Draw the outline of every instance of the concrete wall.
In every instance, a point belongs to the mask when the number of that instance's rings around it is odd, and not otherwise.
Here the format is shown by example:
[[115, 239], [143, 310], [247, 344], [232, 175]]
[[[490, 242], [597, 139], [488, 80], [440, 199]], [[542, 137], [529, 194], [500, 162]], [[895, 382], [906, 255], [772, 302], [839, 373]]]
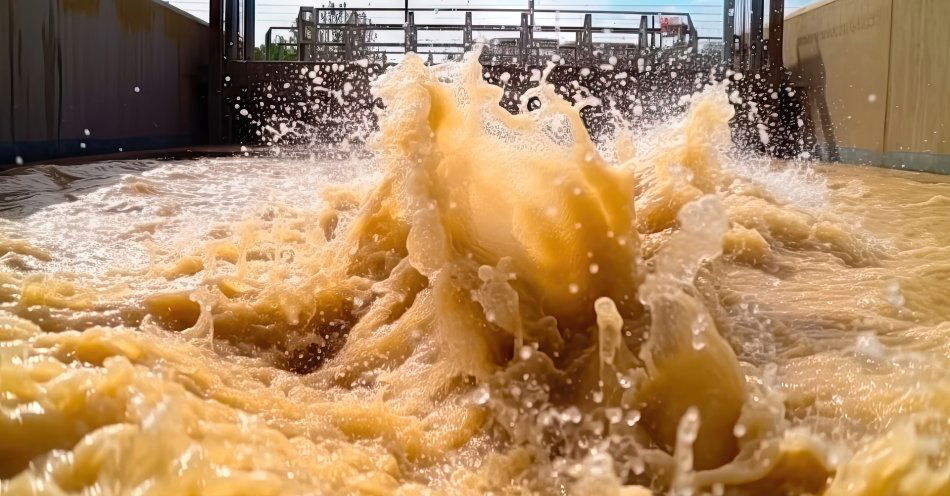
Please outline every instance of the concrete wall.
[[0, 164], [12, 164], [18, 156], [28, 162], [57, 157], [159, 148], [205, 143], [207, 134], [206, 90], [207, 82], [208, 28], [202, 21], [153, 0], [0, 0]]
[[829, 0], [800, 11], [786, 19], [784, 53], [786, 65], [804, 85], [809, 113], [824, 159], [937, 172], [950, 173], [950, 30], [950, 0]]

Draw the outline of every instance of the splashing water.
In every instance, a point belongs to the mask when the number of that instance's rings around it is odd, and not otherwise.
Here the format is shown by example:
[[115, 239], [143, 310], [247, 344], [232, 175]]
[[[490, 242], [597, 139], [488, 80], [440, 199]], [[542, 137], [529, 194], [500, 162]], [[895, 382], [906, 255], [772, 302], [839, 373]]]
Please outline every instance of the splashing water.
[[134, 166], [38, 170], [4, 178], [42, 192], [45, 177], [73, 189], [66, 204], [53, 191], [4, 203], [11, 217], [0, 225], [0, 489], [4, 494], [183, 493], [252, 494], [761, 494], [936, 495], [950, 492], [950, 282], [950, 184], [933, 177], [844, 167], [816, 170], [742, 158], [730, 145], [728, 91], [715, 85], [691, 97], [689, 112], [647, 132], [627, 129], [599, 150], [585, 130], [577, 108], [543, 85], [533, 91], [540, 109], [512, 116], [497, 106], [502, 90], [484, 83], [476, 60], [430, 68], [411, 56], [374, 86], [387, 106], [367, 159], [346, 163], [241, 159]]

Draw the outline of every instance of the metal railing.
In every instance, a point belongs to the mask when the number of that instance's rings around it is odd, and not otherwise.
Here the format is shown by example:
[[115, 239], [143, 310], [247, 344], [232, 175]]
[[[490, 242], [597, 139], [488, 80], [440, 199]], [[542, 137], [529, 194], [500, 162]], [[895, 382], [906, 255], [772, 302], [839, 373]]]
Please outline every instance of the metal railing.
[[[444, 9], [342, 8], [325, 9], [301, 7], [295, 26], [271, 28], [267, 31], [265, 45], [265, 60], [295, 60], [321, 62], [349, 62], [364, 59], [385, 65], [389, 56], [413, 52], [426, 57], [432, 62], [456, 59], [475, 45], [476, 35], [485, 38], [493, 34], [508, 34], [514, 36], [487, 38], [482, 58], [494, 63], [539, 64], [556, 55], [575, 65], [605, 63], [612, 59], [631, 60], [648, 51], [656, 50], [658, 37], [662, 48], [664, 34], [673, 38], [672, 48], [696, 52], [701, 39], [720, 40], [720, 37], [700, 37], [689, 13], [606, 10], [581, 10], [450, 8]], [[442, 23], [416, 23], [417, 14], [437, 15], [446, 13], [459, 13], [465, 16], [458, 24]], [[502, 14], [521, 21], [516, 24], [474, 24], [474, 14]], [[404, 17], [403, 23], [373, 23], [368, 20], [371, 15], [400, 12]], [[661, 26], [663, 17], [685, 19], [685, 23], [666, 30]], [[559, 18], [563, 16], [582, 16], [583, 22], [578, 25], [562, 25]], [[612, 16], [611, 21], [622, 25], [608, 26], [594, 23], [595, 16]], [[420, 33], [441, 33], [443, 40], [420, 41]], [[295, 39], [274, 40], [274, 33], [280, 30], [290, 31]], [[610, 35], [622, 41], [595, 40], [595, 35]], [[554, 16], [555, 23], [536, 22], [538, 16], [547, 17]], [[562, 41], [562, 34], [574, 37], [569, 41]], [[380, 35], [391, 39], [383, 41], [378, 40]]]

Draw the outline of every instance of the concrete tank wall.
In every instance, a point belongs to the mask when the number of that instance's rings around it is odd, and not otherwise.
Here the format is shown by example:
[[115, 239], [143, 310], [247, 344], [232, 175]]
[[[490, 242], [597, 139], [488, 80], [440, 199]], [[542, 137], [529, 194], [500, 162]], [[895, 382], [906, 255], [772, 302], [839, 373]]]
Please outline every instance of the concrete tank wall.
[[155, 0], [9, 0], [0, 3], [0, 164], [12, 164], [18, 156], [27, 162], [58, 157], [171, 147], [205, 143], [207, 134], [207, 76], [208, 28], [203, 22]]
[[800, 11], [786, 19], [784, 53], [785, 63], [803, 85], [809, 115], [825, 159], [917, 170], [950, 173], [950, 36], [946, 27], [950, 22], [950, 0], [829, 0]]

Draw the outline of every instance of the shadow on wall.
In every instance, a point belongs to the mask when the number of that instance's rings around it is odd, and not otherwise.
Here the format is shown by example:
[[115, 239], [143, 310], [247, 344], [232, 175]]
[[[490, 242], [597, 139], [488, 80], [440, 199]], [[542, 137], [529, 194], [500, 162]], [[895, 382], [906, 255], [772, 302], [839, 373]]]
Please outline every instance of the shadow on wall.
[[9, 0], [0, 4], [0, 92], [0, 170], [21, 161], [29, 162], [54, 158], [195, 145], [207, 142], [207, 77], [208, 29], [205, 23], [154, 0], [63, 0], [59, 1]]
[[[825, 161], [836, 162], [840, 160], [834, 127], [829, 108], [826, 87], [826, 73], [820, 47], [815, 37], [798, 38], [796, 47], [799, 64], [803, 73], [811, 75], [810, 80], [806, 82], [805, 96], [804, 101], [809, 114], [806, 124], [812, 128], [806, 131], [815, 136], [821, 157]], [[814, 129], [816, 122], [819, 129]]]

